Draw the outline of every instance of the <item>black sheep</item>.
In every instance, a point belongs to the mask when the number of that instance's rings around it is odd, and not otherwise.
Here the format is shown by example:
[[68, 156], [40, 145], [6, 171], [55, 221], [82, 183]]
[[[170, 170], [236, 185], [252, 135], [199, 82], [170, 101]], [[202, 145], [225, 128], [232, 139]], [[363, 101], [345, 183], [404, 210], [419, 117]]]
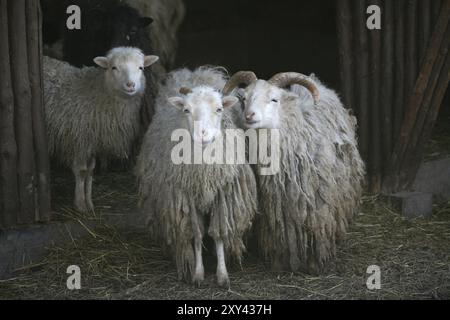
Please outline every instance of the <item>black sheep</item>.
[[[93, 58], [103, 55], [113, 47], [122, 46], [131, 46], [140, 48], [146, 55], [154, 53], [150, 39], [145, 29], [153, 20], [148, 17], [141, 17], [138, 11], [117, 0], [41, 0], [43, 12], [43, 24], [44, 44], [51, 45], [59, 41], [62, 41], [62, 59], [77, 67], [94, 65]], [[66, 12], [67, 6], [76, 5], [81, 8], [81, 30], [69, 30], [66, 26], [66, 20], [69, 16]]]

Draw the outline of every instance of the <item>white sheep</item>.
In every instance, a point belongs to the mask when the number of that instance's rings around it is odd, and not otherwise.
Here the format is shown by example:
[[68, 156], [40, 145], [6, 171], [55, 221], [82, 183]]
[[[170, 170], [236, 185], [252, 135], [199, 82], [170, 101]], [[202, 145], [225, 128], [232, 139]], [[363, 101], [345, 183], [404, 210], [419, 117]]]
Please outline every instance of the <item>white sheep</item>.
[[[307, 77], [298, 73], [284, 73], [278, 74], [268, 81], [258, 80], [253, 72], [238, 72], [230, 80], [224, 90], [224, 94], [230, 94], [238, 85], [247, 85], [246, 89], [237, 91], [242, 98], [242, 106], [241, 125], [246, 128], [258, 129], [262, 128], [279, 129], [280, 135], [280, 173], [272, 176], [259, 176], [258, 181], [261, 217], [256, 231], [259, 241], [259, 247], [264, 257], [271, 262], [274, 268], [318, 272], [335, 253], [336, 241], [345, 235], [348, 223], [357, 209], [361, 196], [364, 177], [364, 164], [357, 149], [356, 128], [356, 120], [343, 106], [336, 93], [325, 87], [315, 76]], [[290, 90], [285, 90], [287, 86], [292, 86]]]
[[[206, 231], [215, 242], [217, 258], [217, 281], [220, 286], [228, 286], [229, 280], [225, 259], [225, 252], [240, 261], [244, 248], [243, 238], [245, 231], [249, 229], [256, 210], [256, 183], [251, 167], [246, 164], [192, 164], [184, 163], [177, 165], [172, 161], [172, 153], [177, 143], [171, 139], [172, 134], [181, 128], [190, 133], [189, 142], [203, 150], [222, 137], [225, 130], [236, 128], [232, 120], [232, 106], [239, 100], [232, 96], [223, 96], [220, 91], [226, 82], [224, 73], [216, 68], [202, 67], [192, 71], [183, 69], [170, 73], [165, 85], [161, 87], [156, 104], [156, 113], [145, 137], [138, 160], [137, 170], [140, 190], [140, 206], [146, 215], [154, 237], [166, 247], [176, 262], [179, 278], [199, 284], [204, 280], [204, 270], [202, 258], [203, 235]], [[244, 135], [243, 130], [238, 130], [237, 135]]]
[[92, 202], [92, 183], [96, 157], [113, 156], [124, 160], [128, 157], [132, 144], [140, 130], [139, 112], [143, 93], [146, 85], [143, 69], [158, 61], [158, 56], [144, 56], [139, 49], [128, 47], [119, 47], [111, 50], [106, 57], [98, 57], [94, 59], [95, 63], [102, 68], [88, 67], [78, 69], [66, 63], [44, 56], [43, 72], [44, 78], [44, 97], [45, 115], [49, 144], [49, 150], [50, 154], [72, 169], [75, 176], [75, 207], [82, 212], [95, 209]]

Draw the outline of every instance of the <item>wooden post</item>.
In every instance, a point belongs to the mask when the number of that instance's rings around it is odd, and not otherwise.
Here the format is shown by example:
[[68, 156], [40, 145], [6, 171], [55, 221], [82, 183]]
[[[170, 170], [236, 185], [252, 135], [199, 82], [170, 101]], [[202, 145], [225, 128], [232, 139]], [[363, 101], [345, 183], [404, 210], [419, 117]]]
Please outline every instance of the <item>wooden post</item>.
[[10, 65], [8, 35], [8, 19], [7, 0], [0, 0], [0, 96], [0, 227], [10, 226], [16, 224], [16, 215], [19, 209], [18, 194], [17, 169], [17, 155], [16, 138], [14, 128], [14, 100], [12, 86]]
[[417, 52], [418, 48], [417, 43], [417, 13], [418, 5], [417, 0], [408, 0], [406, 10], [406, 20], [405, 55], [406, 59], [405, 64], [405, 96], [409, 97], [413, 91], [417, 75], [417, 69], [418, 63]]
[[29, 74], [26, 36], [26, 31], [25, 0], [15, 0], [13, 1], [8, 1], [9, 25], [10, 54], [11, 60], [12, 79], [15, 102], [15, 123], [18, 152], [18, 185], [20, 201], [20, 209], [18, 219], [18, 223], [31, 223], [35, 221], [35, 180], [34, 155], [33, 136], [31, 128], [32, 123], [31, 106], [31, 95]]
[[421, 65], [424, 57], [431, 31], [431, 5], [430, 0], [419, 0], [419, 41], [418, 39], [419, 45], [419, 65]]
[[385, 176], [387, 172], [387, 165], [390, 159], [393, 147], [392, 142], [394, 138], [393, 133], [394, 94], [394, 49], [395, 45], [394, 40], [395, 33], [394, 12], [394, 5], [393, 1], [386, 0], [384, 3], [382, 37], [382, 68], [381, 97], [381, 119], [380, 123], [382, 127], [381, 133], [382, 135], [382, 150], [383, 176]]
[[339, 48], [340, 72], [341, 91], [343, 98], [343, 102], [346, 108], [353, 109], [354, 107], [353, 84], [353, 66], [352, 62], [354, 57], [352, 54], [352, 29], [351, 0], [339, 0], [337, 6], [337, 24]]
[[369, 95], [369, 70], [368, 66], [369, 58], [369, 47], [366, 23], [366, 1], [361, 0], [353, 2], [354, 8], [355, 21], [354, 22], [356, 51], [355, 56], [355, 75], [354, 73], [355, 85], [356, 99], [355, 103], [358, 111], [360, 146], [361, 155], [368, 165], [370, 175], [371, 162], [369, 157], [369, 153], [368, 149], [369, 145], [369, 105], [368, 101]]
[[37, 181], [37, 209], [39, 221], [49, 221], [51, 209], [50, 202], [50, 185], [49, 178], [50, 174], [48, 150], [44, 115], [43, 104], [43, 87], [41, 74], [42, 64], [42, 40], [41, 23], [40, 18], [41, 14], [38, 1], [26, 1], [27, 34], [28, 52], [28, 61], [30, 77], [31, 93], [32, 122], [36, 165]]
[[397, 138], [402, 124], [404, 112], [404, 103], [405, 97], [404, 93], [405, 71], [405, 61], [404, 57], [405, 51], [404, 45], [405, 27], [405, 0], [397, 0], [395, 3], [395, 17], [396, 21], [395, 26], [395, 83], [396, 85], [395, 90], [394, 105], [393, 136]]
[[[381, 83], [380, 79], [381, 57], [381, 31], [376, 29], [374, 30], [369, 30], [368, 33], [370, 41], [370, 75], [369, 79], [370, 83], [369, 95], [367, 103], [370, 109], [370, 150], [369, 155], [371, 162], [370, 192], [375, 193], [379, 193], [381, 188], [381, 160], [380, 117], [380, 91]], [[372, 0], [370, 3], [381, 7], [381, 2], [378, 0]]]

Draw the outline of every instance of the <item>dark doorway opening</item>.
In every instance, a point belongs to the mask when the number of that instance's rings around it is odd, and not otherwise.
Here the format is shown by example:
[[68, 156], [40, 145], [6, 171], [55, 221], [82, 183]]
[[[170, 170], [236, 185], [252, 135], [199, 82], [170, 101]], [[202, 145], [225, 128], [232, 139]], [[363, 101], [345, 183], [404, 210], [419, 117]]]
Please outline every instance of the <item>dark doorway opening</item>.
[[314, 73], [323, 81], [334, 88], [338, 88], [339, 68], [337, 51], [338, 45], [335, 18], [336, 5], [335, 1], [319, 0], [312, 2], [293, 0], [276, 1], [272, 0], [251, 0], [247, 1], [231, 0], [220, 2], [213, 2], [205, 0], [197, 0], [186, 2], [187, 11], [185, 21], [179, 32], [179, 45], [177, 61], [177, 66], [195, 67], [201, 65], [208, 64], [225, 66], [231, 73], [240, 70], [252, 70], [261, 78], [268, 78], [277, 72], [290, 71], [295, 71], [307, 74]]

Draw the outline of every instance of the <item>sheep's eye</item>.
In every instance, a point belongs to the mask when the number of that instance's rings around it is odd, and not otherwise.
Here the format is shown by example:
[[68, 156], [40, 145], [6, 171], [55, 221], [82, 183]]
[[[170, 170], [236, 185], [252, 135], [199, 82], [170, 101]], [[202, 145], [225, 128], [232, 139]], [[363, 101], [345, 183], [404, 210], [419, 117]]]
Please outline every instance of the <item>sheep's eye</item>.
[[278, 100], [276, 99], [272, 99], [271, 102], [278, 103]]
[[117, 70], [117, 67], [114, 66], [113, 65], [112, 70]]
[[223, 109], [222, 108], [218, 108], [217, 111], [217, 113], [222, 113], [223, 111]]
[[189, 114], [190, 114], [190, 110], [186, 109], [184, 109], [184, 113]]
[[138, 68], [142, 71], [144, 70], [144, 67], [142, 67]]

